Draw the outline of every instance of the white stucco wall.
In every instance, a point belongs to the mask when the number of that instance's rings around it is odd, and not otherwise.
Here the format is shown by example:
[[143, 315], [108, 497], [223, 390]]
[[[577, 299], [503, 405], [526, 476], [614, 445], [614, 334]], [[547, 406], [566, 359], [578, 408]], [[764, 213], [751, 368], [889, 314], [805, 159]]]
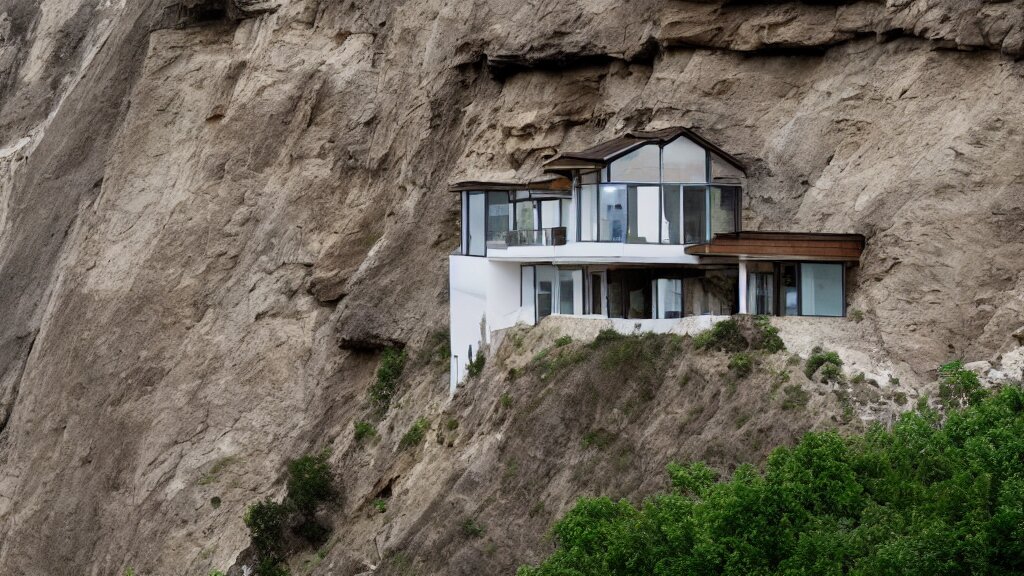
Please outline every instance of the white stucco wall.
[[486, 336], [485, 322], [487, 311], [487, 299], [489, 261], [485, 258], [456, 255], [450, 255], [449, 260], [450, 342], [452, 358], [452, 368], [450, 378], [450, 392], [454, 393], [456, 386], [466, 373], [466, 365], [472, 359], [467, 357], [470, 346], [475, 356]]

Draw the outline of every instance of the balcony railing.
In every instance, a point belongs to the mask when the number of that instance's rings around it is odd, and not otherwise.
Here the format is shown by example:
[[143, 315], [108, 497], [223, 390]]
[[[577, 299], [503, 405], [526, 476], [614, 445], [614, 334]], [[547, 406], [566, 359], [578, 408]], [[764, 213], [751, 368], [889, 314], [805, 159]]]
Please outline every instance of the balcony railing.
[[565, 227], [555, 227], [531, 230], [511, 230], [506, 233], [506, 243], [508, 247], [521, 246], [557, 246], [566, 244], [567, 232]]

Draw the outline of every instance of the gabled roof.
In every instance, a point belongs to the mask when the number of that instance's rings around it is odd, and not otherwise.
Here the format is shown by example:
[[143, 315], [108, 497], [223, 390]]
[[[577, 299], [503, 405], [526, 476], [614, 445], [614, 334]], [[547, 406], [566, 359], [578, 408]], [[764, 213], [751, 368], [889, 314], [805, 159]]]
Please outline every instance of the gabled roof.
[[752, 259], [804, 259], [855, 262], [859, 260], [865, 245], [865, 237], [859, 234], [751, 231], [715, 234], [710, 242], [686, 247], [685, 252], [691, 255], [741, 257]]
[[544, 164], [546, 170], [552, 172], [561, 172], [577, 169], [597, 169], [642, 146], [652, 144], [664, 145], [681, 136], [685, 137], [714, 153], [739, 170], [745, 172], [745, 166], [737, 159], [690, 129], [682, 127], [672, 127], [654, 131], [634, 131], [578, 152], [564, 152]]
[[449, 192], [476, 191], [540, 191], [567, 192], [571, 191], [571, 181], [563, 176], [553, 174], [529, 181], [463, 181], [455, 183], [449, 186]]

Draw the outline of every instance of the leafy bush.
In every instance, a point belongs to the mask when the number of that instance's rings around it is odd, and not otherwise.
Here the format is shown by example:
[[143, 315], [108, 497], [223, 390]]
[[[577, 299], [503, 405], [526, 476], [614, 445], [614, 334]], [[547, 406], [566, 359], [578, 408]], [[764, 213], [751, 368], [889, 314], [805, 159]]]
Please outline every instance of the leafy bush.
[[289, 572], [286, 566], [279, 561], [273, 561], [269, 559], [263, 559], [256, 565], [255, 576], [289, 576]]
[[462, 531], [465, 536], [474, 538], [482, 536], [485, 532], [485, 528], [474, 519], [470, 518], [464, 521], [462, 525]]
[[806, 407], [811, 395], [798, 384], [793, 384], [783, 388], [783, 398], [782, 409], [789, 410]]
[[692, 574], [738, 575], [827, 574], [887, 575], [1020, 574], [1024, 566], [1024, 390], [1011, 387], [962, 411], [954, 411], [941, 427], [938, 415], [928, 410], [904, 414], [890, 432], [877, 425], [864, 434], [844, 438], [833, 432], [807, 434], [794, 448], [777, 448], [769, 457], [763, 473], [749, 465], [740, 466], [728, 480], [713, 484], [701, 467], [670, 467], [675, 490], [649, 498], [640, 506], [607, 498], [584, 498], [552, 528], [558, 549], [539, 566], [519, 568], [519, 576], [579, 575]]
[[378, 412], [385, 413], [389, 408], [405, 366], [407, 356], [405, 351], [395, 348], [388, 348], [383, 351], [376, 373], [375, 381], [368, 390], [371, 403]]
[[843, 366], [843, 362], [837, 353], [833, 351], [823, 351], [820, 347], [816, 347], [806, 361], [804, 369], [804, 372], [808, 379], [813, 379], [815, 373], [824, 365], [828, 363], [838, 367]]
[[554, 342], [555, 347], [564, 347], [572, 342], [572, 338], [568, 335], [564, 335], [556, 339]]
[[282, 545], [287, 514], [287, 509], [285, 505], [266, 499], [249, 506], [244, 516], [244, 522], [249, 530], [253, 548], [258, 558], [262, 560], [280, 561], [282, 557]]
[[388, 506], [388, 500], [385, 498], [376, 498], [373, 502], [374, 508], [380, 513], [386, 513]]
[[459, 425], [458, 419], [453, 418], [449, 418], [446, 422], [445, 426], [447, 430], [452, 431], [458, 429]]
[[939, 393], [940, 402], [947, 409], [956, 409], [963, 408], [981, 401], [988, 393], [983, 389], [977, 375], [973, 372], [963, 368], [962, 362], [958, 360], [942, 365], [939, 369], [940, 380]]
[[728, 368], [735, 373], [738, 377], [743, 378], [749, 375], [753, 369], [753, 361], [750, 355], [746, 353], [738, 353], [731, 356], [728, 364]]
[[694, 337], [693, 342], [696, 349], [717, 350], [728, 352], [739, 352], [747, 349], [749, 343], [741, 333], [739, 325], [734, 319], [728, 319], [716, 323], [711, 329], [701, 333]]
[[864, 312], [858, 309], [854, 308], [848, 311], [848, 318], [852, 321], [856, 323], [863, 321], [864, 317]]
[[467, 364], [467, 373], [469, 377], [475, 377], [482, 373], [485, 366], [486, 359], [482, 350], [478, 350], [474, 359]]
[[600, 331], [591, 343], [591, 347], [600, 347], [606, 344], [619, 341], [627, 337], [626, 336], [611, 328], [605, 328]]
[[500, 404], [503, 409], [507, 409], [512, 406], [513, 402], [511, 395], [506, 392], [502, 394], [499, 400]]
[[778, 333], [778, 329], [771, 324], [771, 320], [769, 316], [759, 315], [754, 318], [754, 326], [758, 333], [757, 344], [756, 348], [772, 354], [785, 350], [785, 345]]
[[362, 421], [356, 421], [354, 424], [354, 440], [359, 443], [363, 442], [365, 440], [376, 436], [377, 432], [376, 428], [368, 422]]
[[402, 449], [410, 448], [420, 444], [429, 428], [430, 424], [428, 420], [420, 417], [400, 439], [399, 446]]
[[831, 362], [826, 362], [821, 368], [819, 372], [820, 379], [822, 383], [840, 383], [844, 381], [845, 377], [842, 370], [838, 365]]
[[305, 455], [288, 463], [287, 500], [297, 511], [308, 519], [313, 519], [318, 505], [323, 502], [331, 500], [335, 495], [333, 479], [328, 461], [329, 453], [326, 449], [317, 455]]

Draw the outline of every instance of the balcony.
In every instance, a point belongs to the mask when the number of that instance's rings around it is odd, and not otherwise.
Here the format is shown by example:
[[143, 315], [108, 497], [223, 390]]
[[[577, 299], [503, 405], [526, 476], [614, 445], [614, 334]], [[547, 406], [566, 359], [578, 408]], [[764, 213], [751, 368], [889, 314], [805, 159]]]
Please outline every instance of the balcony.
[[553, 227], [548, 228], [529, 230], [513, 230], [506, 232], [505, 236], [506, 246], [510, 247], [529, 246], [561, 246], [566, 244], [567, 240], [567, 231], [566, 227]]

